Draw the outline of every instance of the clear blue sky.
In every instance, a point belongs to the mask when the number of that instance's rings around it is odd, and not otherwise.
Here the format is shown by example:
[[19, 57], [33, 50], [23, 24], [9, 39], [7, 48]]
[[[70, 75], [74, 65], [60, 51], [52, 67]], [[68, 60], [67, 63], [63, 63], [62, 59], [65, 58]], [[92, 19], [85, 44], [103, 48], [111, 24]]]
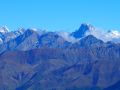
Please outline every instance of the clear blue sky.
[[14, 30], [20, 27], [28, 28], [33, 27], [44, 29], [51, 31], [62, 30], [66, 30], [73, 31], [79, 27], [81, 23], [88, 23], [92, 24], [97, 27], [105, 29], [116, 29], [120, 30], [120, 0], [0, 0], [0, 26], [5, 25], [12, 30]]

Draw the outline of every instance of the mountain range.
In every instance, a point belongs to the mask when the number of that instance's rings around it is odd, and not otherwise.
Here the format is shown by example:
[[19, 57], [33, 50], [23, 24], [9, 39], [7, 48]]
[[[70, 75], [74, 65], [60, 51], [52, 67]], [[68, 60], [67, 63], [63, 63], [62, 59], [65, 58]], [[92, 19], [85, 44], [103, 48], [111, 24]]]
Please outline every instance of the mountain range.
[[16, 31], [10, 31], [5, 27], [1, 27], [0, 30], [0, 90], [119, 90], [120, 74], [120, 32], [113, 30], [105, 31], [98, 29], [93, 26], [89, 24], [81, 24], [80, 28], [77, 30], [73, 32], [53, 32], [43, 31], [39, 29], [33, 29], [35, 28], [27, 29], [21, 28]]

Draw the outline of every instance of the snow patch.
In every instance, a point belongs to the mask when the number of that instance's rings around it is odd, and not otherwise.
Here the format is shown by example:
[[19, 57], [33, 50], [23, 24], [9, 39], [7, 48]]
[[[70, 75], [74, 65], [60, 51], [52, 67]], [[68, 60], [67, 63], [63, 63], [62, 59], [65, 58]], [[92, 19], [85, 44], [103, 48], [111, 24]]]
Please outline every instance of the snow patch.
[[95, 30], [87, 31], [85, 35], [85, 36], [90, 35], [92, 35], [99, 39], [100, 39], [105, 42], [111, 41], [115, 43], [120, 43], [120, 32], [116, 30], [114, 30], [108, 31], [110, 32], [100, 29], [93, 29]]
[[0, 28], [0, 33], [3, 33], [4, 34], [9, 32], [9, 29], [5, 26], [1, 27]]
[[77, 39], [72, 36], [71, 36], [69, 32], [58, 32], [58, 35], [62, 37], [67, 41], [73, 43], [77, 42], [81, 39]]

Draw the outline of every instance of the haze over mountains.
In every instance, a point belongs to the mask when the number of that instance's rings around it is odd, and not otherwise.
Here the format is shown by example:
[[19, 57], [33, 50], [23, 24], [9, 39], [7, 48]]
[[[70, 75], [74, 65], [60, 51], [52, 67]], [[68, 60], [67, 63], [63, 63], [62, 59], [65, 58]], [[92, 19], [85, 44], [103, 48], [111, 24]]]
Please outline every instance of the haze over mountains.
[[116, 88], [116, 83], [119, 88], [120, 74], [120, 32], [116, 31], [102, 31], [96, 28], [89, 24], [81, 24], [80, 28], [77, 30], [73, 32], [50, 32], [33, 29], [26, 29], [28, 30], [23, 29], [23, 28], [16, 31], [9, 32], [7, 28], [5, 27], [1, 27], [0, 30], [0, 86], [0, 90], [81, 90], [79, 89], [86, 90], [90, 89], [94, 90], [98, 89], [99, 90], [103, 89], [108, 90], [106, 89], [110, 90], [110, 88], [114, 88], [114, 90], [118, 90]]

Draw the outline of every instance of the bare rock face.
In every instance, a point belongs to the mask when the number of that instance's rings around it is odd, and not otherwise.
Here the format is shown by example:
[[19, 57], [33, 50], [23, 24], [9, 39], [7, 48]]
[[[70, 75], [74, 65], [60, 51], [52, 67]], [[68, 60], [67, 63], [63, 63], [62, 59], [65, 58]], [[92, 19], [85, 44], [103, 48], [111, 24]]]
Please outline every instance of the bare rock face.
[[81, 24], [80, 28], [74, 32], [70, 34], [76, 38], [80, 38], [84, 37], [86, 33], [91, 31], [95, 29], [92, 25], [84, 23], [82, 24]]

